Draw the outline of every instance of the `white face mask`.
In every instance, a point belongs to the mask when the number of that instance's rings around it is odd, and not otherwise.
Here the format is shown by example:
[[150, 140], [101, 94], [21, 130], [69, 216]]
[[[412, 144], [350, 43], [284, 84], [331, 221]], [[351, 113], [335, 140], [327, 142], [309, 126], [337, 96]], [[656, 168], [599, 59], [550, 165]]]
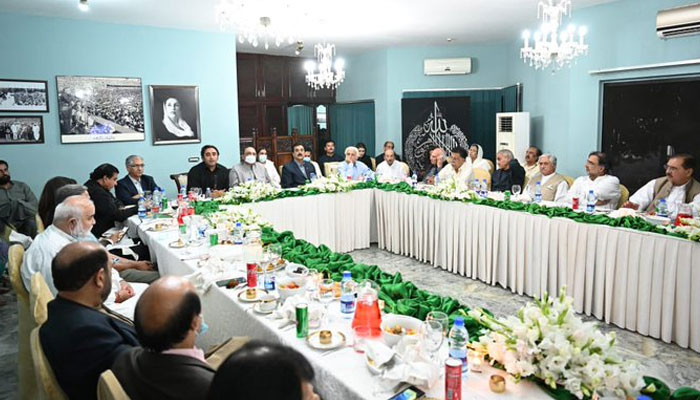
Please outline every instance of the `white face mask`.
[[244, 161], [249, 164], [254, 164], [255, 162], [255, 156], [253, 155], [246, 155]]
[[264, 163], [265, 163], [267, 159], [267, 155], [265, 154], [260, 154], [258, 158], [259, 162]]
[[305, 162], [309, 162], [311, 161], [310, 157], [304, 157], [303, 160]]

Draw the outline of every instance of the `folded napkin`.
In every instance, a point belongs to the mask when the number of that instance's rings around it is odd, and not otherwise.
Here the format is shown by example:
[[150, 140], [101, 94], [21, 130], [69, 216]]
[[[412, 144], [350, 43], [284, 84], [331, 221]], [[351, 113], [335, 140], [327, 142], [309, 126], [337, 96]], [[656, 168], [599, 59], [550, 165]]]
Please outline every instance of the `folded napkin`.
[[311, 303], [304, 297], [300, 295], [296, 295], [290, 297], [285, 300], [284, 304], [280, 307], [272, 314], [273, 318], [280, 319], [286, 319], [292, 321], [296, 321], [296, 305], [299, 304], [304, 303], [308, 305], [308, 312], [309, 320], [319, 321], [323, 318], [324, 308], [319, 304]]
[[377, 340], [368, 340], [365, 347], [366, 355], [369, 359], [373, 360], [375, 365], [380, 368], [392, 359], [396, 353], [395, 351], [382, 342]]
[[396, 357], [395, 362], [390, 368], [384, 369], [382, 373], [383, 383], [387, 388], [395, 385], [400, 382], [406, 382], [413, 385], [426, 387], [430, 388], [436, 383], [440, 376], [440, 367], [430, 360], [429, 356], [423, 351], [419, 339], [413, 336], [404, 336], [396, 346], [394, 350], [390, 349], [385, 344], [374, 341], [369, 341], [366, 346], [367, 355], [374, 360], [376, 365], [380, 367], [389, 362], [392, 358]]
[[211, 258], [204, 262], [194, 273], [184, 276], [191, 281], [200, 294], [205, 293], [216, 282], [220, 280], [230, 278], [237, 275], [240, 276], [240, 275], [231, 264], [216, 258]]
[[631, 217], [637, 216], [637, 211], [633, 209], [629, 208], [620, 208], [620, 209], [612, 211], [607, 215], [611, 218], [619, 218], [627, 216], [633, 216]]

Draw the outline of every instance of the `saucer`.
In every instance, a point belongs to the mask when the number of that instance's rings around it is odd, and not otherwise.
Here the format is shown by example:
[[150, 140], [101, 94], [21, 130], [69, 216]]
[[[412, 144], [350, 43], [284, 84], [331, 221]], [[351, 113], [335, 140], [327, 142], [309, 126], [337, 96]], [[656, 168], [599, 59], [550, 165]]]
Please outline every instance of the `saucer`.
[[307, 342], [310, 347], [320, 350], [328, 350], [337, 348], [343, 346], [346, 342], [345, 336], [342, 332], [335, 330], [331, 330], [332, 335], [331, 338], [331, 342], [327, 344], [322, 344], [320, 341], [320, 330], [310, 333], [307, 338]]
[[237, 296], [240, 301], [245, 302], [259, 302], [262, 294], [266, 294], [268, 293], [264, 290], [255, 288], [255, 292], [256, 290], [256, 295], [253, 299], [249, 299], [245, 296], [246, 292], [247, 289], [240, 291]]
[[258, 302], [252, 307], [253, 311], [259, 314], [266, 315], [268, 315], [274, 312], [276, 308], [276, 307], [268, 311], [263, 311], [260, 307], [262, 303]]

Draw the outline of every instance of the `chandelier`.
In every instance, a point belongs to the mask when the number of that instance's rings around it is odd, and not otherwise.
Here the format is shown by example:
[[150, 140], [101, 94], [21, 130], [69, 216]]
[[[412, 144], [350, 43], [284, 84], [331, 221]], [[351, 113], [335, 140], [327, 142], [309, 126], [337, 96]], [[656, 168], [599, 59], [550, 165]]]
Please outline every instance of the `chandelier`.
[[[265, 49], [269, 49], [271, 42], [279, 47], [283, 44], [291, 44], [295, 42], [295, 38], [289, 33], [292, 29], [284, 26], [281, 22], [286, 11], [291, 10], [291, 4], [287, 3], [282, 5], [264, 5], [265, 1], [260, 0], [247, 2], [243, 0], [221, 0], [216, 7], [216, 19], [222, 31], [232, 26], [236, 29], [239, 42], [242, 44], [247, 42], [254, 47], [258, 47], [262, 43]], [[268, 14], [272, 10], [279, 10], [279, 17], [273, 26], [273, 18]]]
[[[542, 19], [542, 26], [532, 35], [526, 30], [523, 34], [524, 45], [520, 51], [520, 56], [523, 61], [536, 69], [545, 69], [552, 65], [552, 73], [564, 66], [569, 66], [578, 57], [588, 53], [588, 45], [584, 43], [584, 38], [587, 32], [586, 28], [582, 26], [577, 29], [574, 25], [570, 25], [564, 30], [560, 30], [564, 17], [571, 17], [571, 0], [559, 0], [556, 5], [557, 0], [540, 0], [538, 4], [538, 19]], [[533, 46], [530, 45], [531, 36], [534, 40]]]
[[[306, 80], [307, 84], [315, 89], [326, 88], [330, 88], [334, 89], [345, 79], [344, 62], [342, 59], [337, 59], [333, 64], [333, 57], [335, 54], [335, 45], [323, 43], [314, 45], [314, 54], [319, 62], [310, 60], [305, 63], [305, 68], [307, 71]], [[318, 72], [315, 71], [318, 66]]]

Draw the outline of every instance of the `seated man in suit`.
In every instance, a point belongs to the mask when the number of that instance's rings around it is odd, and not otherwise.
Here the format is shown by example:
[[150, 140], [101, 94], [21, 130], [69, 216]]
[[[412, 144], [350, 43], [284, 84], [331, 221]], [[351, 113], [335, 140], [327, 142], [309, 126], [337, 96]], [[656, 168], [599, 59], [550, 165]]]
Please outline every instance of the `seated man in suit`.
[[48, 320], [41, 326], [39, 334], [41, 345], [58, 383], [67, 396], [72, 399], [95, 399], [98, 380], [101, 373], [111, 368], [116, 358], [123, 352], [133, 346], [139, 345], [135, 331], [126, 319], [100, 307], [111, 291], [111, 275], [112, 263], [107, 251], [95, 242], [79, 242], [68, 244], [58, 253], [52, 263], [52, 273], [54, 284], [58, 291], [57, 297], [48, 304]]
[[293, 160], [283, 167], [281, 181], [282, 188], [292, 188], [302, 185], [311, 180], [312, 174], [315, 174], [315, 170], [311, 163], [304, 161], [304, 156], [305, 150], [303, 144], [295, 144], [293, 147]]
[[138, 336], [143, 348], [133, 348], [121, 354], [112, 368], [117, 378], [131, 399], [205, 399], [215, 371], [205, 360], [203, 351], [195, 346], [195, 339], [206, 327], [201, 314], [201, 303], [193, 285], [184, 277], [166, 276], [153, 283], [144, 293], [138, 302], [135, 314], [135, 325]]
[[525, 171], [513, 154], [510, 150], [504, 149], [497, 152], [497, 163], [498, 169], [493, 173], [492, 178], [491, 190], [494, 191], [503, 192], [511, 189], [513, 185], [523, 185], [525, 176]]
[[125, 205], [137, 204], [140, 197], [147, 191], [153, 192], [156, 188], [160, 189], [155, 182], [153, 177], [144, 174], [145, 164], [143, 158], [137, 155], [131, 155], [126, 158], [125, 164], [128, 174], [120, 180], [115, 188], [116, 197]]

